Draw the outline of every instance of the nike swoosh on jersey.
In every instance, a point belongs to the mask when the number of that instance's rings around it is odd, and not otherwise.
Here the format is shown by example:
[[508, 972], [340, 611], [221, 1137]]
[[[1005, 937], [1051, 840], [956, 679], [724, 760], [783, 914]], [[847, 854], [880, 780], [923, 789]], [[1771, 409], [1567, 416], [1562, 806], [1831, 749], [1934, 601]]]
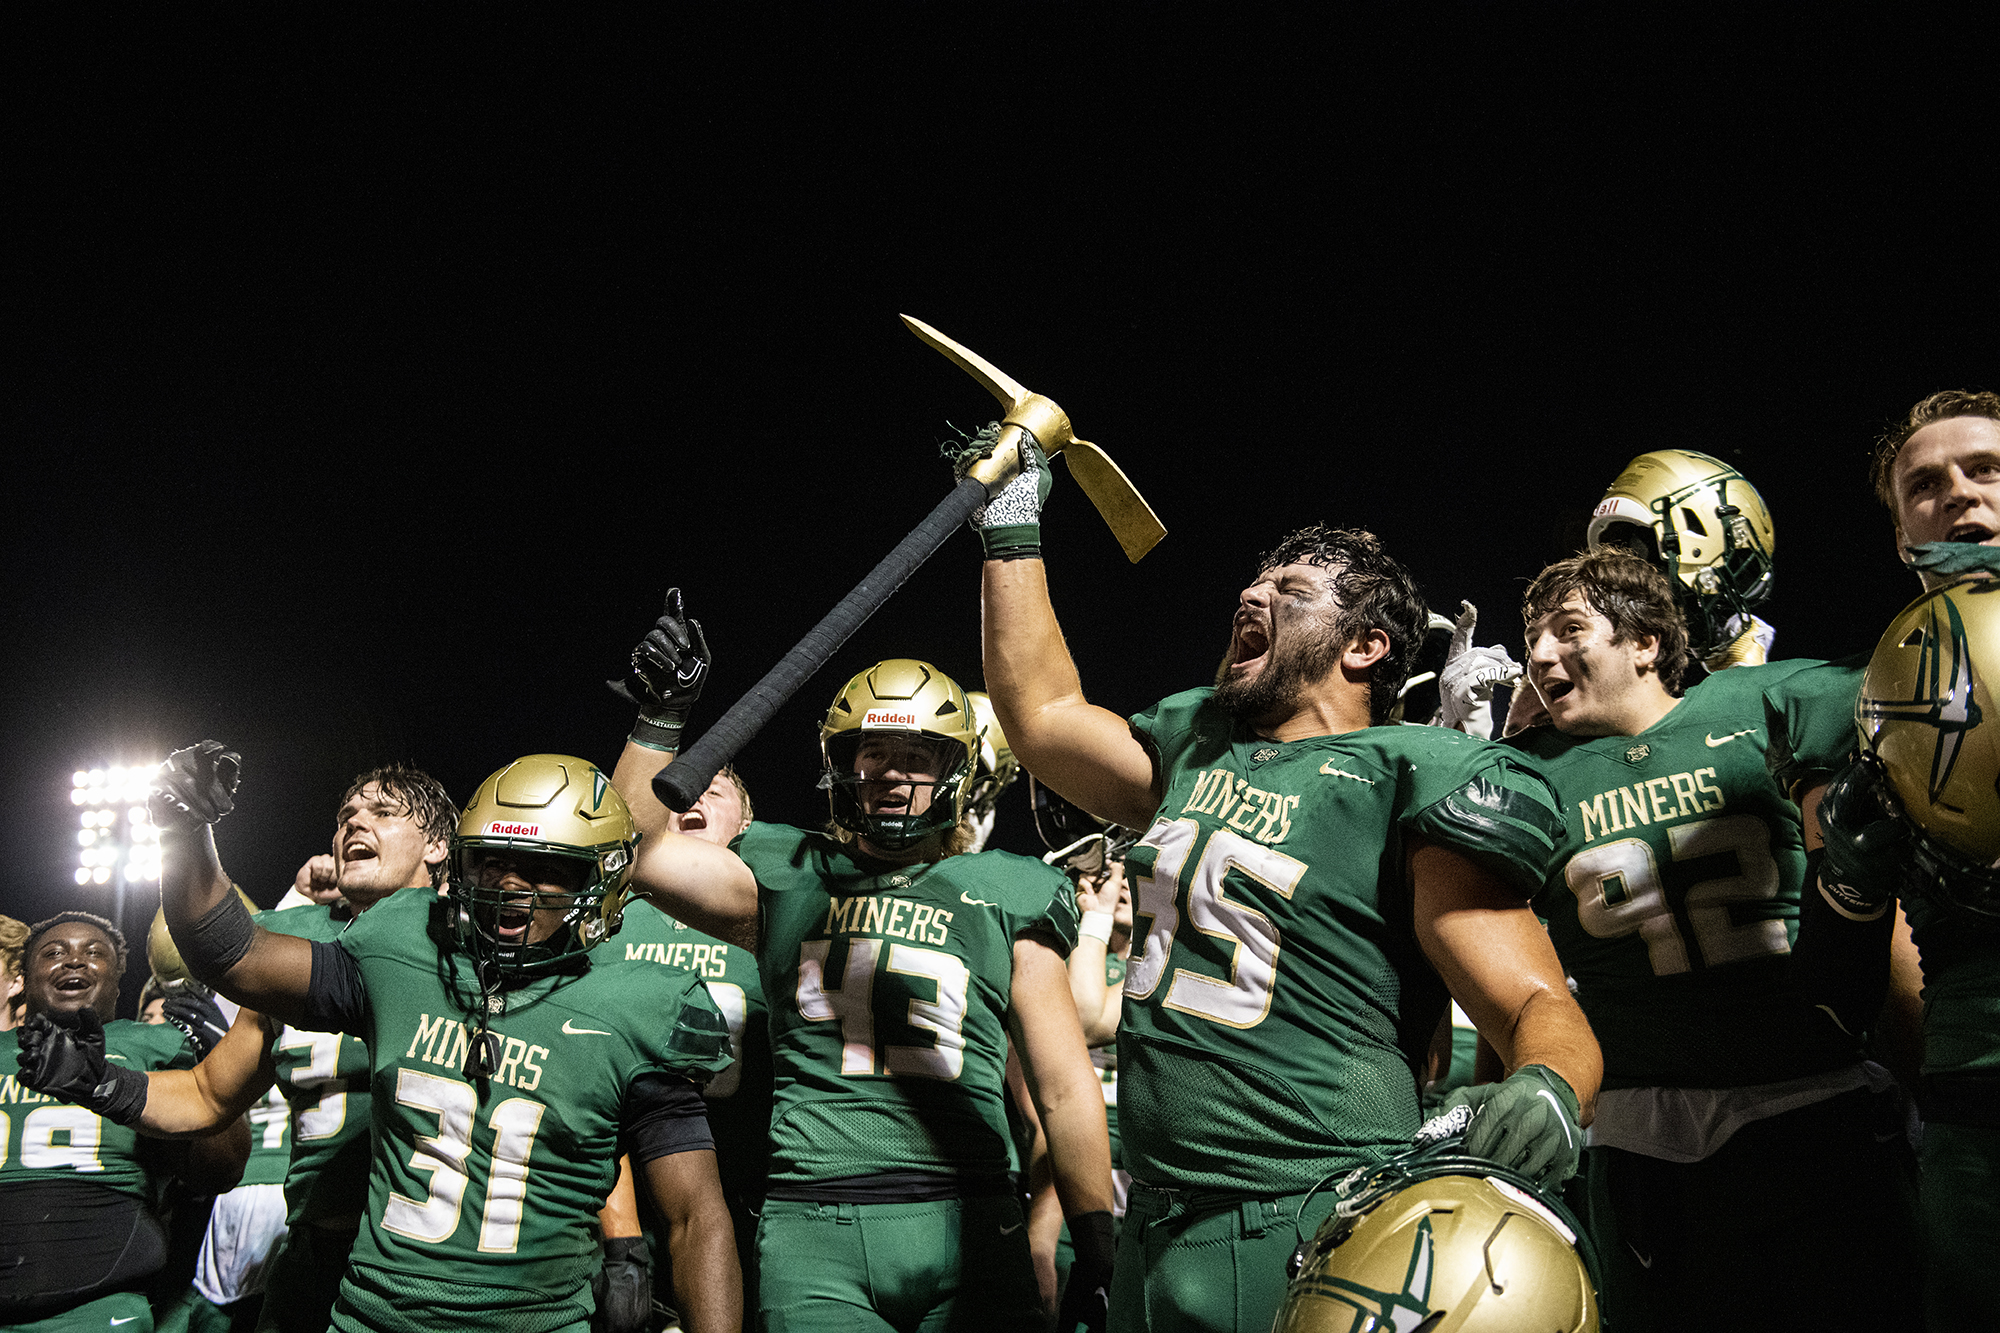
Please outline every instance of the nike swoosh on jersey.
[[1359, 781], [1371, 786], [1375, 785], [1375, 781], [1336, 767], [1332, 760], [1326, 760], [1318, 770], [1322, 775], [1344, 777]]
[[1628, 1249], [1644, 1269], [1651, 1269], [1654, 1260], [1651, 1255], [1642, 1254], [1628, 1241]]
[[576, 1028], [571, 1020], [566, 1019], [561, 1030], [565, 1035], [614, 1035], [610, 1032], [601, 1030]]
[[998, 906], [997, 902], [990, 902], [983, 900], [971, 899], [966, 891], [961, 890], [961, 902], [972, 906]]
[[1016, 1231], [1020, 1230], [1024, 1223], [1016, 1223], [1011, 1226], [999, 1228], [999, 1234], [1004, 1236], [1009, 1235]]
[[139, 1316], [130, 1316], [121, 1318], [112, 1318], [108, 1320], [109, 1324], [114, 1327], [127, 1323], [135, 1321]]
[[1754, 727], [1737, 731], [1720, 738], [1714, 737], [1712, 733], [1705, 735], [1705, 742], [1708, 747], [1713, 748], [1723, 745], [1740, 736], [1752, 734], [1758, 729]]

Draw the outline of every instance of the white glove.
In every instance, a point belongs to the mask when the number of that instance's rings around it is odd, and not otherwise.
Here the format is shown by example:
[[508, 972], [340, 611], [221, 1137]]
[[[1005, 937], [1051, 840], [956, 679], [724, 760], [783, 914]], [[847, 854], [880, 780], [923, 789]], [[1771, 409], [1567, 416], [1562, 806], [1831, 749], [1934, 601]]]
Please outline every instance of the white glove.
[[1473, 647], [1471, 643], [1478, 612], [1470, 601], [1462, 601], [1444, 666], [1439, 677], [1441, 724], [1483, 739], [1492, 738], [1491, 702], [1497, 687], [1519, 682], [1522, 670], [1502, 646]]

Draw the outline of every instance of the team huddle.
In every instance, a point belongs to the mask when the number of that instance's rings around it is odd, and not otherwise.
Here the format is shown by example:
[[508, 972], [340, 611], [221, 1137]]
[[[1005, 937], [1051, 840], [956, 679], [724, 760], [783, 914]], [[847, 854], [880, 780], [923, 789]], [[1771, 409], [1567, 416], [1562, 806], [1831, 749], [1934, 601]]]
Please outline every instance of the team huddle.
[[[165, 1023], [115, 1020], [126, 941], [110, 921], [69, 911], [0, 940], [19, 1018], [0, 1034], [0, 1318], [32, 1330], [773, 1330], [1337, 1330], [2000, 1327], [2000, 978], [2000, 740], [1986, 673], [2000, 658], [2000, 395], [1949, 391], [1923, 400], [1878, 445], [1874, 483], [1924, 594], [1849, 660], [1768, 660], [1775, 524], [1750, 482], [1713, 457], [1671, 449], [1635, 458], [1599, 503], [1585, 549], [1526, 585], [1522, 661], [1431, 612], [1408, 572], [1369, 532], [1316, 525], [1281, 538], [1240, 593], [1217, 678], [1126, 718], [1089, 702], [1053, 611], [1039, 542], [1050, 469], [1027, 434], [980, 509], [983, 693], [915, 657], [874, 663], [842, 685], [820, 726], [824, 828], [762, 823], [730, 768], [681, 814], [655, 795], [706, 684], [711, 653], [676, 590], [613, 686], [638, 712], [613, 770], [561, 753], [505, 764], [460, 805], [424, 772], [394, 764], [357, 776], [288, 907], [257, 913], [223, 869], [213, 826], [256, 800], [239, 755], [213, 740], [175, 752], [155, 779], [162, 915], [149, 949]], [[1026, 772], [1044, 859], [982, 848], [1015, 773]], [[174, 1213], [213, 1194], [192, 1289], [175, 1272]]]

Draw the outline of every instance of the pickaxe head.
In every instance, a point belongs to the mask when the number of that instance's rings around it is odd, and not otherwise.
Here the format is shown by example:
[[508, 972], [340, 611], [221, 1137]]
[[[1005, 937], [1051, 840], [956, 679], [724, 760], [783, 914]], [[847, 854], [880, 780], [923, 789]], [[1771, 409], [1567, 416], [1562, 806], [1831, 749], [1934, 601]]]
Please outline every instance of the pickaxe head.
[[1165, 528], [1117, 465], [1097, 446], [1075, 436], [1069, 419], [1059, 405], [1042, 394], [1032, 393], [976, 353], [915, 318], [903, 314], [902, 320], [918, 337], [965, 370], [1005, 407], [1001, 434], [992, 454], [969, 473], [992, 489], [1018, 468], [1018, 431], [1028, 431], [1049, 457], [1068, 450], [1072, 476], [1104, 517], [1130, 561], [1135, 563], [1165, 536]]

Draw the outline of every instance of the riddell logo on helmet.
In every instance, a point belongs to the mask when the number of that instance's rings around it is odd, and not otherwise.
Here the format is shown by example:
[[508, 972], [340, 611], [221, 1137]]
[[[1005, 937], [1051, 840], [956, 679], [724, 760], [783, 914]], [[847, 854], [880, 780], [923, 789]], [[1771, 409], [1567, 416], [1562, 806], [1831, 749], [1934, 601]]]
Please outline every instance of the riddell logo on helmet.
[[862, 729], [878, 729], [889, 728], [917, 730], [919, 725], [917, 715], [913, 712], [869, 709], [865, 714], [862, 723]]
[[506, 823], [496, 821], [488, 824], [484, 833], [489, 836], [519, 836], [540, 837], [540, 828], [538, 824]]
[[1603, 499], [1593, 511], [1593, 517], [1600, 517], [1617, 512], [1619, 508], [1619, 503], [1617, 497]]

